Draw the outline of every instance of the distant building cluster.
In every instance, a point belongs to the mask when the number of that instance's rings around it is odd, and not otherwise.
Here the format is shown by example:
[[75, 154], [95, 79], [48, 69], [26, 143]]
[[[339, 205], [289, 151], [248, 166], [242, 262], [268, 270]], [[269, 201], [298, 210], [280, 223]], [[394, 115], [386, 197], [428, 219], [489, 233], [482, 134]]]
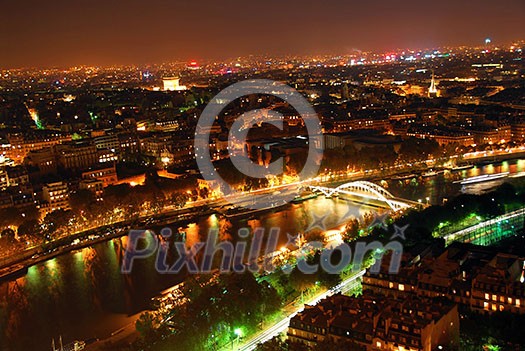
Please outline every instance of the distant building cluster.
[[[0, 72], [0, 208], [37, 205], [44, 214], [57, 208], [68, 209], [64, 197], [56, 197], [53, 188], [67, 186], [69, 194], [83, 188], [101, 195], [102, 189], [118, 182], [117, 170], [123, 177], [127, 168], [146, 170], [151, 167], [162, 169], [195, 170], [194, 149], [194, 133], [210, 133], [210, 156], [215, 162], [229, 158], [229, 131], [234, 121], [244, 112], [263, 107], [261, 114], [270, 109], [282, 113], [283, 130], [261, 123], [251, 127], [244, 149], [257, 164], [267, 165], [280, 157], [299, 164], [307, 153], [308, 139], [304, 122], [295, 110], [278, 98], [255, 94], [241, 97], [227, 106], [207, 130], [196, 130], [197, 121], [207, 103], [224, 87], [234, 80], [258, 78], [263, 72], [266, 78], [284, 82], [298, 90], [312, 104], [321, 122], [324, 149], [339, 152], [349, 146], [359, 151], [378, 146], [392, 147], [396, 154], [408, 139], [433, 140], [443, 148], [462, 152], [517, 146], [525, 142], [525, 102], [523, 98], [523, 42], [518, 42], [507, 48], [445, 48], [438, 50], [404, 51], [388, 53], [354, 53], [343, 56], [326, 55], [322, 56], [277, 58], [261, 57], [238, 58], [227, 62], [177, 63], [144, 67], [79, 67], [69, 70], [5, 70]], [[353, 161], [341, 159], [350, 168]]]

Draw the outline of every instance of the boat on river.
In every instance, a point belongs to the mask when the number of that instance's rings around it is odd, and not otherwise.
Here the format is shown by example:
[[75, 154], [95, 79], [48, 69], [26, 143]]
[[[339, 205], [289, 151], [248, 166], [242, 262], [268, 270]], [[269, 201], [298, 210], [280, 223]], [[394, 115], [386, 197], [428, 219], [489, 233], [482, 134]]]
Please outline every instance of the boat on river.
[[492, 174], [488, 174], [466, 178], [462, 180], [454, 182], [455, 183], [459, 183], [462, 185], [466, 185], [485, 182], [497, 180], [506, 178], [509, 176], [509, 172], [501, 172], [503, 173]]
[[457, 166], [452, 168], [451, 171], [456, 172], [456, 171], [460, 171], [470, 169], [474, 167], [474, 165], [468, 164], [469, 165]]
[[427, 178], [436, 176], [445, 172], [444, 170], [430, 170], [428, 171], [423, 173], [422, 176], [422, 177]]
[[26, 274], [28, 270], [27, 266], [26, 266], [22, 264], [16, 264], [18, 265], [14, 265], [1, 269], [0, 272], [0, 281], [3, 280], [9, 280], [11, 279], [20, 277]]
[[298, 204], [305, 201], [316, 198], [320, 195], [317, 193], [311, 193], [303, 196], [298, 196], [294, 198], [291, 202], [295, 204]]
[[408, 180], [414, 178], [418, 177], [417, 176], [416, 174], [401, 174], [403, 175], [394, 176], [390, 179], [395, 180], [400, 180], [400, 181], [404, 180]]
[[55, 345], [55, 341], [56, 340], [52, 339], [52, 351], [80, 351], [85, 349], [86, 343], [83, 341], [75, 341], [71, 343], [64, 345], [62, 343], [62, 337], [59, 338], [59, 344], [57, 348]]
[[245, 208], [243, 207], [231, 206], [226, 209], [221, 210], [217, 211], [226, 218], [231, 219], [247, 217], [252, 217], [259, 214], [279, 209], [286, 206], [288, 203], [284, 201], [276, 204], [274, 202], [270, 205], [262, 208], [256, 209]]

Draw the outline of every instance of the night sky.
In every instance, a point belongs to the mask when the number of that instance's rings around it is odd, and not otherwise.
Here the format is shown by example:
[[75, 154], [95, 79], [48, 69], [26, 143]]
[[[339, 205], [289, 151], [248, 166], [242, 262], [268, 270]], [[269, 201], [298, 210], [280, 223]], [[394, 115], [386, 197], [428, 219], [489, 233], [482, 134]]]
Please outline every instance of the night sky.
[[485, 37], [491, 37], [494, 43], [507, 44], [513, 40], [525, 38], [525, 0], [359, 0], [333, 0], [311, 1], [281, 0], [204, 0], [200, 1], [172, 0], [0, 0], [0, 68], [32, 66], [41, 67], [66, 67], [81, 64], [95, 65], [155, 63], [178, 60], [228, 58], [249, 54], [289, 54], [348, 53], [354, 50], [387, 50], [395, 48], [423, 48], [444, 45], [481, 44]]

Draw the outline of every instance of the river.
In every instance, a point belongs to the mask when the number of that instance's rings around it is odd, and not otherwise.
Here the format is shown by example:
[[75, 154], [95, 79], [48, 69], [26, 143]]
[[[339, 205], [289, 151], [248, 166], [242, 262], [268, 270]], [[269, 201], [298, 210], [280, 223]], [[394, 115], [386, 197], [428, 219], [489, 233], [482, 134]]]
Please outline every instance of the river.
[[[26, 275], [15, 280], [0, 283], [0, 350], [51, 350], [51, 338], [57, 340], [61, 335], [65, 343], [75, 340], [85, 340], [96, 337], [105, 338], [114, 331], [133, 321], [132, 316], [148, 308], [151, 297], [183, 280], [183, 276], [158, 274], [154, 268], [154, 257], [137, 262], [131, 275], [120, 274], [120, 267], [127, 238], [122, 237], [63, 255], [31, 267]], [[315, 218], [328, 214], [325, 223], [327, 228], [340, 225], [340, 218], [350, 211], [358, 216], [374, 209], [365, 207], [336, 198], [327, 199], [321, 196], [298, 204], [293, 204], [275, 213], [266, 213], [253, 220], [236, 219], [230, 222], [215, 215], [201, 217], [179, 230], [186, 233], [188, 245], [204, 240], [210, 229], [217, 228], [222, 238], [235, 238], [239, 228], [248, 227], [252, 229], [262, 227], [267, 232], [272, 228], [281, 228], [280, 245], [286, 243], [286, 233], [294, 234], [305, 231]], [[458, 172], [448, 172], [434, 177], [384, 181], [380, 183], [397, 197], [436, 204], [461, 192], [478, 193], [489, 190], [500, 184], [503, 180], [474, 185], [464, 188], [453, 180], [485, 174], [508, 172], [512, 175], [525, 171], [525, 160], [515, 160], [481, 166]], [[508, 178], [512, 182], [521, 182], [521, 178]], [[174, 224], [173, 230], [180, 229]]]

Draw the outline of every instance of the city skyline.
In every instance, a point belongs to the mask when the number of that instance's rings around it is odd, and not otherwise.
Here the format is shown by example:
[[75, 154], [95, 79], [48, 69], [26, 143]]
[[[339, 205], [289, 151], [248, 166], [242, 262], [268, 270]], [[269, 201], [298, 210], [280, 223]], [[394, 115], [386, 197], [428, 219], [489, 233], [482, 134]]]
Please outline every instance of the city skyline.
[[267, 1], [263, 2], [162, 0], [92, 0], [40, 2], [31, 0], [2, 4], [0, 16], [0, 351], [155, 351], [342, 351], [503, 351], [525, 349], [525, 187], [525, 0], [365, 1]]
[[156, 1], [147, 4], [136, 1], [103, 3], [99, 1], [68, 3], [62, 0], [46, 5], [30, 0], [28, 4], [14, 3], [5, 4], [0, 19], [0, 67], [4, 69], [30, 67], [69, 67], [79, 65], [101, 65], [151, 64], [160, 62], [221, 59], [251, 55], [349, 54], [361, 51], [386, 51], [398, 48], [429, 48], [466, 45], [471, 46], [482, 45], [489, 36], [495, 45], [506, 45], [521, 38], [525, 32], [525, 4], [518, 0], [507, 0], [497, 3], [483, 1], [473, 5], [467, 1], [456, 2], [449, 0], [440, 3], [408, 1], [401, 4], [391, 4], [384, 1], [339, 3], [333, 0], [320, 3], [301, 3], [294, 1], [283, 3], [271, 1], [261, 5], [236, 1], [222, 2], [176, 3]]

